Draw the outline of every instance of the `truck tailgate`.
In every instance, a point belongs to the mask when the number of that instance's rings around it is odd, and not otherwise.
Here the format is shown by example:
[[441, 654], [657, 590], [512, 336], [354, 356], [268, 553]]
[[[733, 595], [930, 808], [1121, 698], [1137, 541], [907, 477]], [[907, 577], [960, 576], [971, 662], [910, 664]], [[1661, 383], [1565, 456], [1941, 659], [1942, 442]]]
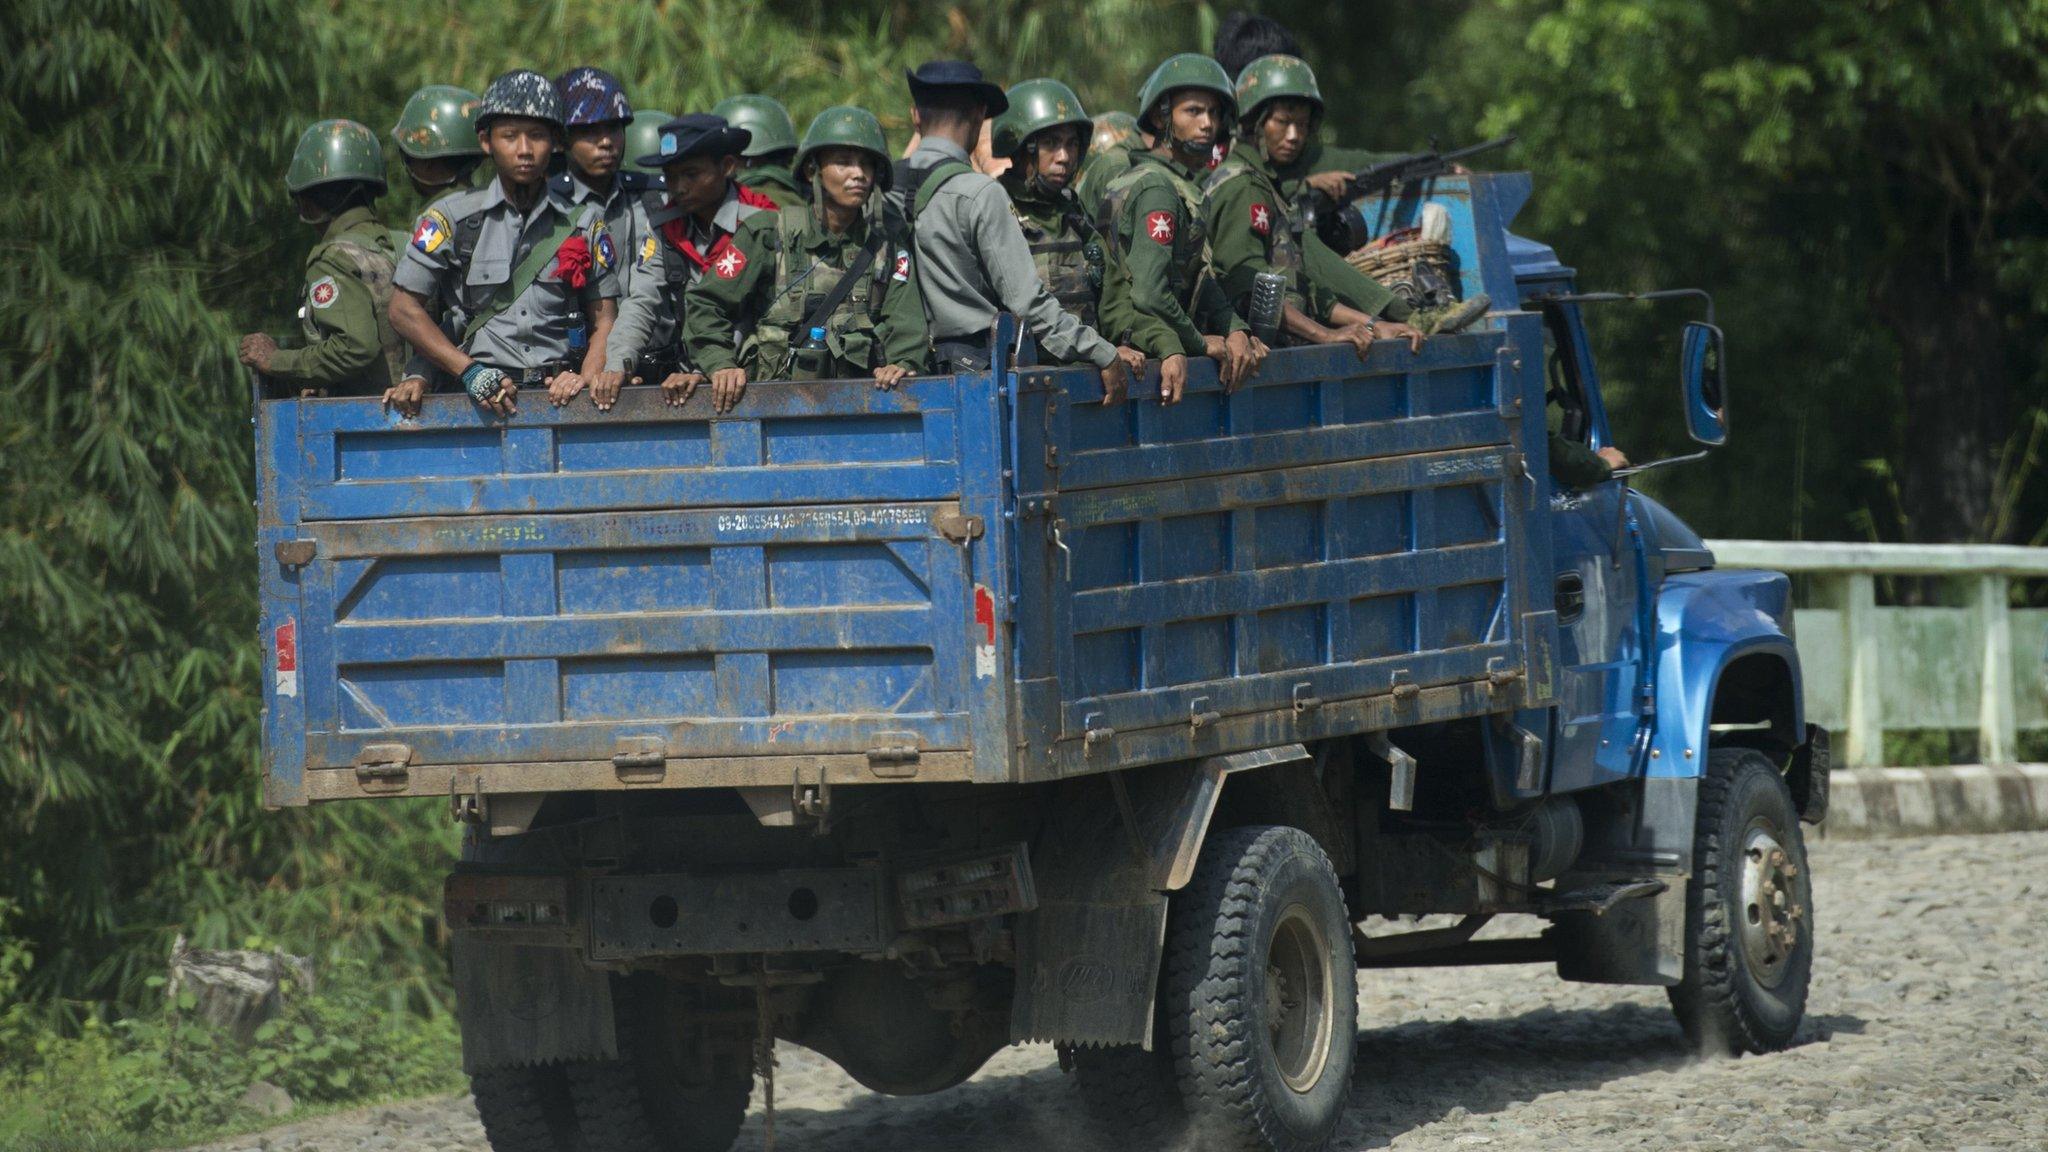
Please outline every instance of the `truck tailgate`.
[[377, 794], [543, 791], [886, 778], [956, 779], [968, 776], [968, 687], [976, 541], [962, 527], [962, 390], [992, 388], [988, 377], [932, 377], [885, 394], [860, 381], [754, 386], [735, 413], [712, 420], [704, 397], [678, 412], [651, 389], [630, 389], [610, 414], [581, 401], [559, 410], [530, 393], [513, 421], [490, 420], [459, 395], [432, 397], [418, 421], [399, 421], [365, 401], [263, 404], [259, 425], [264, 634], [272, 675], [265, 747], [268, 802], [282, 805]]

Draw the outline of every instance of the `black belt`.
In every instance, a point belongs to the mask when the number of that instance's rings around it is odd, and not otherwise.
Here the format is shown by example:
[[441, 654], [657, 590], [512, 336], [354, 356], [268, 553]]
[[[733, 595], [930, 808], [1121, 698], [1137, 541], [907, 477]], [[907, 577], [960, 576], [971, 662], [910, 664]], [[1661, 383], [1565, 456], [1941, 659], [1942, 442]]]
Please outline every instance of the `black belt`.
[[541, 366], [516, 369], [486, 364], [501, 372], [517, 387], [525, 388], [542, 384], [549, 377], [570, 369], [571, 363], [565, 359], [552, 361]]
[[986, 369], [991, 363], [988, 338], [984, 336], [970, 338], [933, 340], [935, 357], [940, 368], [949, 371]]
[[632, 374], [646, 384], [660, 384], [669, 376], [684, 370], [681, 358], [676, 350], [664, 348], [645, 353], [638, 358]]

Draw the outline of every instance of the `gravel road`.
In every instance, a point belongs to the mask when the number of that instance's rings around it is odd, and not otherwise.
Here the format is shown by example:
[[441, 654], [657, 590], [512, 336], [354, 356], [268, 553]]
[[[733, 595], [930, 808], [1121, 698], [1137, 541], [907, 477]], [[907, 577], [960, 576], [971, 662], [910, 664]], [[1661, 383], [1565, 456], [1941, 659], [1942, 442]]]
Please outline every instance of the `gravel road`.
[[[1486, 1146], [1522, 1150], [1839, 1150], [1843, 1152], [1964, 1152], [1975, 1149], [2048, 1150], [2048, 877], [2048, 832], [1815, 844], [1814, 859], [1820, 942], [1808, 1020], [1797, 1047], [1770, 1057], [1702, 1062], [1689, 1056], [1660, 990], [1562, 984], [1546, 966], [1361, 973], [1359, 1071], [1337, 1148], [1430, 1152]], [[930, 1097], [892, 1100], [866, 1091], [801, 1049], [784, 1047], [778, 1086], [778, 1144], [792, 1152], [1079, 1152], [1087, 1145], [1071, 1119], [1070, 1093], [1048, 1047], [1006, 1049], [967, 1085]], [[481, 1152], [486, 1147], [468, 1100], [457, 1096], [338, 1115], [212, 1146], [209, 1152], [364, 1152], [375, 1149]], [[759, 1150], [763, 1138], [757, 1109], [737, 1147]]]

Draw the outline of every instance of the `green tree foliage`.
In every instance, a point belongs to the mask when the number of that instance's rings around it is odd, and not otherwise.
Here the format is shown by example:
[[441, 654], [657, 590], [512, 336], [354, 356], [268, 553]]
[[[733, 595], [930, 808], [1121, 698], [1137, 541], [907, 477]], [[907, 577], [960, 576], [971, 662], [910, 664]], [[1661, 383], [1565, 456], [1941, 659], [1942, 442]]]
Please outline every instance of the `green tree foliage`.
[[[1667, 477], [1664, 489], [1710, 532], [1828, 536], [1854, 531], [1931, 540], [2024, 537], [2041, 518], [2040, 487], [2026, 448], [2043, 395], [2048, 209], [2041, 178], [2048, 151], [2048, 5], [2038, 0], [1859, 0], [1850, 3], [1672, 0], [1480, 0], [1460, 22], [1416, 93], [1437, 116], [1464, 114], [1480, 133], [1520, 132], [1519, 160], [1538, 171], [1538, 199], [1519, 227], [1556, 242], [1592, 285], [1629, 290], [1691, 283], [1716, 290], [1730, 337], [1739, 446], [1696, 473]], [[1612, 309], [1598, 315], [1611, 377], [1633, 386], [1623, 433], [1636, 456], [1675, 449], [1669, 349], [1652, 338], [1677, 318]]]

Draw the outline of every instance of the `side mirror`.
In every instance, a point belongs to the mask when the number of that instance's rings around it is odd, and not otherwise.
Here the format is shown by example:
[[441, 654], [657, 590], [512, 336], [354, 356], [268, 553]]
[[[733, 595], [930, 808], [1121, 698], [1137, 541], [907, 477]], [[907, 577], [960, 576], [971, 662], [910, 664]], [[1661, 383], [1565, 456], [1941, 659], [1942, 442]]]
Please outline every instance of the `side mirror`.
[[1724, 445], [1728, 434], [1725, 377], [1724, 339], [1722, 331], [1713, 324], [1696, 321], [1685, 324], [1681, 352], [1681, 379], [1688, 432], [1693, 440], [1711, 446]]

